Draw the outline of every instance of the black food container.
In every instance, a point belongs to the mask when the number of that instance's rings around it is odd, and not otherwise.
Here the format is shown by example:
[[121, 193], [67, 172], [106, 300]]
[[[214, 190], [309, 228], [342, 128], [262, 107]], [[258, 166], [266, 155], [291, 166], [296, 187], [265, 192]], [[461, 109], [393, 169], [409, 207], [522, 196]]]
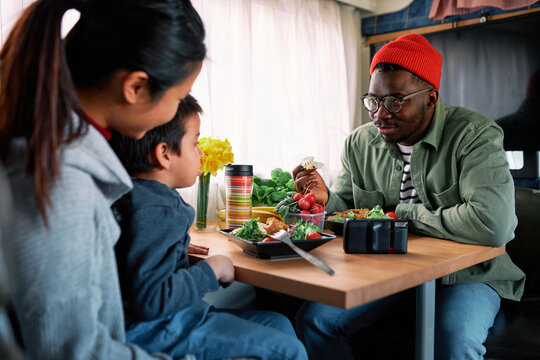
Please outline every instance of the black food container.
[[352, 253], [405, 254], [407, 251], [408, 221], [403, 219], [353, 219], [346, 220], [343, 226], [343, 245], [345, 253]]

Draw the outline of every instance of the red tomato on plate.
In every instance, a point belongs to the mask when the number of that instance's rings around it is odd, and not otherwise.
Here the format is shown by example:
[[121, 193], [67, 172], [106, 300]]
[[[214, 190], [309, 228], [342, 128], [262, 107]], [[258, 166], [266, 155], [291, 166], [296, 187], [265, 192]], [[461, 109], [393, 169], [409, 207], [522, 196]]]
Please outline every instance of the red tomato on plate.
[[393, 212], [387, 212], [385, 215], [390, 217], [394, 219], [396, 219], [399, 217]]
[[317, 239], [322, 237], [321, 234], [317, 233], [313, 232], [315, 233], [311, 233], [306, 236], [306, 239]]
[[267, 237], [263, 239], [262, 242], [270, 242], [277, 241], [275, 238], [269, 237]]

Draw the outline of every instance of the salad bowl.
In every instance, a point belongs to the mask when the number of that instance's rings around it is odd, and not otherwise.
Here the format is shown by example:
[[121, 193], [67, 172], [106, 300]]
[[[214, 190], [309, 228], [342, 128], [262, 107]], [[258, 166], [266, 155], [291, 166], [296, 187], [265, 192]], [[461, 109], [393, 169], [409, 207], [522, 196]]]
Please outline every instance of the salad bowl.
[[[246, 239], [230, 234], [233, 229], [225, 229], [218, 231], [225, 235], [230, 240], [243, 249], [243, 252], [252, 256], [263, 259], [277, 259], [284, 258], [299, 257], [299, 255], [285, 243], [281, 241], [273, 241], [267, 242], [246, 240]], [[304, 251], [308, 252], [336, 238], [336, 236], [322, 232], [319, 232], [321, 238], [300, 240], [292, 240], [293, 243]]]

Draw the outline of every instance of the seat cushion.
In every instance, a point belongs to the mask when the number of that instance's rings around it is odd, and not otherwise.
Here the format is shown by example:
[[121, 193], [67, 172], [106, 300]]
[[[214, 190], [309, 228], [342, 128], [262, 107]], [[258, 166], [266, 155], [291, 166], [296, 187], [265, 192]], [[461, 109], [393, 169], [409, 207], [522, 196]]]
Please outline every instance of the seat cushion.
[[518, 360], [536, 359], [540, 359], [540, 298], [527, 298], [519, 302], [507, 301], [503, 301], [501, 305], [501, 309], [489, 334], [488, 339], [485, 345], [487, 349], [486, 359], [514, 359]]
[[486, 343], [487, 351], [486, 358], [493, 359], [540, 359], [540, 263], [538, 259], [540, 252], [540, 224], [538, 220], [540, 215], [540, 191], [527, 188], [516, 188], [516, 214], [518, 218], [518, 225], [515, 232], [515, 239], [507, 244], [507, 251], [514, 263], [526, 273], [526, 283], [523, 299], [519, 302], [503, 300], [501, 304], [501, 310], [491, 330]]
[[516, 213], [518, 220], [518, 224], [515, 233], [515, 239], [508, 243], [506, 249], [513, 262], [525, 272], [526, 276], [525, 292], [524, 297], [540, 297], [540, 262], [537, 260], [540, 255], [540, 221], [540, 191], [528, 188], [515, 188], [515, 199]]

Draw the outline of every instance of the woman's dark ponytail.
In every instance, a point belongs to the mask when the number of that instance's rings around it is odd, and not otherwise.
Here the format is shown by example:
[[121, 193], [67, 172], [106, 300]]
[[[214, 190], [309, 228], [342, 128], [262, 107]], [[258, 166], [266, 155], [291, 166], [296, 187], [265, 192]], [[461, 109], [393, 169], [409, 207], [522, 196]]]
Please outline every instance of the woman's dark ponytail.
[[61, 37], [61, 24], [63, 15], [69, 7], [67, 1], [37, 1], [29, 6], [15, 25], [0, 53], [0, 149], [3, 160], [7, 157], [8, 149], [13, 139], [19, 137], [26, 138], [28, 159], [26, 166], [28, 173], [33, 175], [36, 202], [37, 207], [45, 219], [45, 211], [50, 202], [50, 187], [59, 174], [59, 161], [57, 157], [57, 150], [61, 145], [69, 142], [81, 134], [85, 128], [85, 122], [79, 122], [75, 126], [71, 120], [73, 111], [82, 115], [66, 60], [64, 46]]

